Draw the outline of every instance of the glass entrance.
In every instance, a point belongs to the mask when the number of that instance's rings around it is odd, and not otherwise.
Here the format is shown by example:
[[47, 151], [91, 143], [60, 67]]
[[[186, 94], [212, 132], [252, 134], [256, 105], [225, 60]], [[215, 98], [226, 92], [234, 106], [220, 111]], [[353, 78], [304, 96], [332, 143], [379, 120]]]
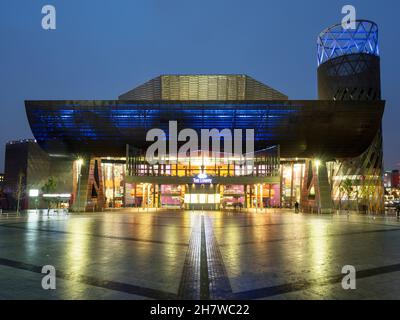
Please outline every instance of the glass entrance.
[[185, 204], [185, 208], [189, 210], [218, 210], [220, 207], [220, 198], [219, 187], [212, 184], [193, 184], [188, 186], [187, 191], [185, 194], [184, 200]]

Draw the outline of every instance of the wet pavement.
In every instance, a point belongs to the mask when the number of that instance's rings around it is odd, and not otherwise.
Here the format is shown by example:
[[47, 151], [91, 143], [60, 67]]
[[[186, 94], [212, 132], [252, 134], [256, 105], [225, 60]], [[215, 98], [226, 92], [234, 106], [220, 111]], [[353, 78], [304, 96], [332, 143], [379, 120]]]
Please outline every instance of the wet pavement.
[[[285, 210], [268, 210], [249, 213], [171, 211], [145, 212], [134, 209], [114, 212], [83, 214], [41, 214], [31, 213], [21, 217], [0, 217], [0, 299], [400, 299], [400, 224], [394, 217], [379, 217], [352, 215], [297, 215]], [[341, 283], [344, 276], [341, 272], [344, 265], [353, 265], [357, 271], [356, 290], [343, 290]], [[41, 272], [43, 265], [53, 265], [56, 270], [56, 290], [44, 290], [41, 285], [44, 276]]]

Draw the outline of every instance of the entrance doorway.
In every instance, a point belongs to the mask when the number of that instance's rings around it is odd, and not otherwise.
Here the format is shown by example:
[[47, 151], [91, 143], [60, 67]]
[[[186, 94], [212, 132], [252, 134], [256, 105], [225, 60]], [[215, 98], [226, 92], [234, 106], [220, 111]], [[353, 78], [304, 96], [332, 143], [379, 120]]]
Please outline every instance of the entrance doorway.
[[185, 201], [185, 208], [189, 210], [218, 210], [220, 207], [220, 195], [218, 186], [211, 184], [193, 184], [188, 186], [188, 190], [185, 194], [184, 203]]

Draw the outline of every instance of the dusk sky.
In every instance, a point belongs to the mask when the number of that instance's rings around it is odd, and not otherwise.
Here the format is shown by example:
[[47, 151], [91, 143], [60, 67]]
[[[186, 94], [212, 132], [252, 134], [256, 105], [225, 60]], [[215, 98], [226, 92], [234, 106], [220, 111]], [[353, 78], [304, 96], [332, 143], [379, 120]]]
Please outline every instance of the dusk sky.
[[[118, 95], [160, 74], [175, 73], [240, 73], [247, 74], [285, 93], [292, 99], [317, 99], [316, 69], [317, 65], [316, 39], [321, 30], [342, 20], [341, 7], [350, 3], [357, 8], [357, 18], [376, 21], [380, 29], [380, 42], [382, 77], [382, 97], [387, 101], [383, 125], [385, 165], [386, 169], [400, 168], [399, 108], [400, 94], [399, 82], [400, 76], [400, 30], [398, 18], [400, 11], [400, 2], [396, 0], [366, 1], [330, 1], [207, 0], [136, 0], [116, 1], [98, 0], [94, 1], [64, 0], [31, 1], [21, 0], [0, 0], [0, 102], [2, 110], [0, 120], [0, 172], [3, 172], [5, 145], [7, 141], [33, 137], [25, 113], [24, 100], [49, 99], [117, 99]], [[44, 4], [53, 4], [57, 11], [57, 30], [46, 31], [41, 28], [41, 9]]]

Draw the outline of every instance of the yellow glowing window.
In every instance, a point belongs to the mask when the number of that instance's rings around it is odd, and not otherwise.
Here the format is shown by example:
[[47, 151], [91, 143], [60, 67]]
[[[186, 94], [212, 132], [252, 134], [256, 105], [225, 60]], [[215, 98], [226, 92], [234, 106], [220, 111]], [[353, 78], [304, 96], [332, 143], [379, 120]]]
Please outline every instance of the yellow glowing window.
[[207, 201], [206, 199], [207, 195], [205, 194], [200, 194], [199, 197], [199, 203], [203, 204], [208, 202], [205, 201]]
[[190, 201], [190, 203], [194, 203], [192, 204], [198, 203], [197, 195], [195, 194], [191, 194]]
[[190, 194], [185, 194], [184, 198], [184, 202], [186, 203], [190, 203]]

